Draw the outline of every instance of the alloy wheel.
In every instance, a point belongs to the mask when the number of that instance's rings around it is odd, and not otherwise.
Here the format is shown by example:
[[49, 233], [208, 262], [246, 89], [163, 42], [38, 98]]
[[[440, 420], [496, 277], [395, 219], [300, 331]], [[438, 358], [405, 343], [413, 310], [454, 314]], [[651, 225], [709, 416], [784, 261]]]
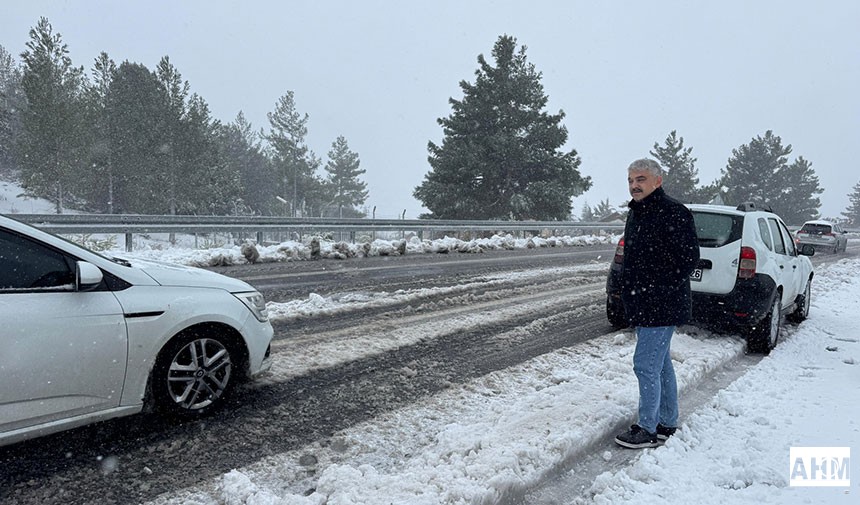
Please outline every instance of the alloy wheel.
[[227, 389], [231, 379], [232, 365], [231, 357], [227, 348], [218, 340], [207, 338], [200, 338], [191, 341], [179, 350], [170, 363], [167, 379], [167, 386], [171, 397], [176, 404], [184, 409], [195, 410], [205, 408], [221, 397]]

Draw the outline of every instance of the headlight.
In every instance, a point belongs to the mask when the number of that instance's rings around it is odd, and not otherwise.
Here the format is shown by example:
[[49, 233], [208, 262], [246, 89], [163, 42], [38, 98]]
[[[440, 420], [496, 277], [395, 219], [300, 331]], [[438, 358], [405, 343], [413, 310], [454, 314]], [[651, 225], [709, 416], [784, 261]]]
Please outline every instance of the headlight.
[[245, 292], [241, 293], [233, 293], [254, 315], [260, 322], [266, 322], [268, 319], [268, 314], [265, 301], [263, 295], [258, 292]]

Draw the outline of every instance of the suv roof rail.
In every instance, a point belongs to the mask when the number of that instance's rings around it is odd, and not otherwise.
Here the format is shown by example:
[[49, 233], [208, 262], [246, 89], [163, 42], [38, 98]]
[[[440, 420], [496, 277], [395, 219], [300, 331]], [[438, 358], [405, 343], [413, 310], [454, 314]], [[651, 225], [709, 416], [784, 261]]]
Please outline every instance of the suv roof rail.
[[752, 202], [745, 202], [740, 204], [736, 208], [737, 210], [745, 212], [760, 210], [768, 212], [773, 212], [771, 206], [766, 204], [759, 206]]

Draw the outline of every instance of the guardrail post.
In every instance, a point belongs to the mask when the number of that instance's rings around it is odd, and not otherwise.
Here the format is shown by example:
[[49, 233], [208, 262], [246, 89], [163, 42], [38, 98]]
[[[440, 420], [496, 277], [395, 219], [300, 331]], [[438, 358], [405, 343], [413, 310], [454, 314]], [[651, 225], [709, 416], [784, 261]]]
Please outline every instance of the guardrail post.
[[125, 246], [126, 252], [132, 252], [132, 233], [125, 233]]

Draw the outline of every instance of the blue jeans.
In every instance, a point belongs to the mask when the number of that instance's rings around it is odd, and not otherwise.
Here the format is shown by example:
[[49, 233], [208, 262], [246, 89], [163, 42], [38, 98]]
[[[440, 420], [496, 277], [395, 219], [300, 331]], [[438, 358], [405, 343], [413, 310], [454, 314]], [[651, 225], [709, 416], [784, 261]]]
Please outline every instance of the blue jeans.
[[676, 427], [678, 418], [678, 402], [676, 378], [670, 355], [670, 344], [675, 326], [663, 327], [635, 327], [637, 342], [633, 359], [634, 371], [639, 383], [639, 415], [638, 426], [654, 434], [658, 423], [670, 427]]

